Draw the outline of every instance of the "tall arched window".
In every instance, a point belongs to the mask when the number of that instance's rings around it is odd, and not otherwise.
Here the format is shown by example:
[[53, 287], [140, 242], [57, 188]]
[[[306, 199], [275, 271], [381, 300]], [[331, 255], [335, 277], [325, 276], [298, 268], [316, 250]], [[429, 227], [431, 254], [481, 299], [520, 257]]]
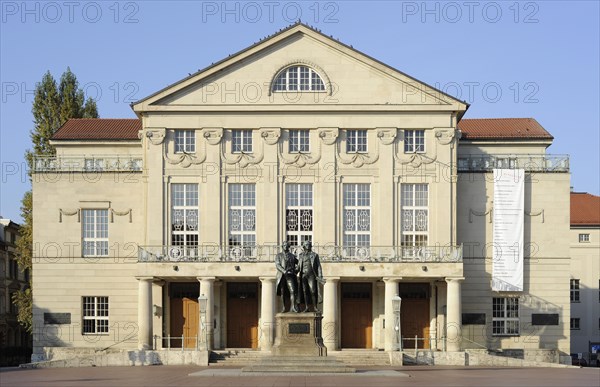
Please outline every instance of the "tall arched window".
[[281, 71], [275, 79], [273, 86], [273, 91], [325, 91], [325, 85], [318, 73], [308, 66], [300, 65], [297, 65], [288, 67]]

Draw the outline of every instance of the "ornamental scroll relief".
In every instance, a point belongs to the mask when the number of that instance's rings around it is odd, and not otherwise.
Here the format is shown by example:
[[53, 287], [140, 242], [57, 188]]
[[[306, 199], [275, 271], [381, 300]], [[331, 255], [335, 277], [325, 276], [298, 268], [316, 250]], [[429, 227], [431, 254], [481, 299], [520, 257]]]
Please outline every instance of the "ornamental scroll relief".
[[[473, 216], [485, 216], [489, 215], [488, 223], [493, 223], [493, 207], [485, 211], [480, 211], [469, 209], [469, 223], [473, 223]], [[544, 209], [536, 211], [529, 211], [525, 210], [524, 212], [525, 216], [534, 217], [540, 216], [541, 223], [545, 223]]]
[[63, 216], [72, 216], [77, 215], [77, 222], [80, 223], [81, 219], [80, 213], [80, 209], [70, 210], [63, 210], [62, 208], [60, 209], [59, 210], [59, 223], [62, 223], [63, 220]]
[[[274, 133], [274, 129], [257, 130], [260, 136], [265, 141], [254, 141], [255, 137], [254, 132], [256, 131], [252, 130], [253, 148], [253, 153], [232, 153], [231, 149], [227, 149], [227, 141], [221, 141], [221, 160], [225, 163], [230, 165], [237, 164], [242, 168], [244, 168], [250, 165], [256, 165], [263, 161], [264, 157], [264, 143], [278, 141], [279, 137], [279, 133]], [[258, 145], [255, 148], [254, 144]]]
[[[77, 215], [77, 223], [81, 223], [81, 208], [76, 209], [72, 210], [66, 210], [61, 208], [59, 211], [59, 223], [63, 223], [63, 216], [73, 216]], [[112, 208], [109, 208], [110, 214], [110, 223], [114, 223], [114, 216], [129, 216], [129, 223], [132, 223], [132, 210], [131, 208], [125, 211], [118, 211]]]
[[443, 146], [451, 144], [456, 138], [456, 131], [451, 128], [447, 129], [434, 129], [433, 133], [436, 140], [433, 144], [433, 150], [430, 152], [427, 148], [427, 142], [426, 145], [426, 153], [404, 153], [403, 146], [404, 148], [404, 131], [402, 131], [401, 141], [395, 143], [394, 157], [398, 163], [405, 165], [409, 164], [411, 166], [415, 168], [425, 164], [431, 164], [437, 160], [438, 150], [438, 145], [443, 145]]
[[[365, 165], [369, 165], [373, 164], [378, 161], [379, 157], [379, 141], [375, 141], [375, 149], [370, 149], [365, 153], [346, 153], [346, 151], [342, 149], [343, 145], [341, 144], [346, 144], [346, 136], [342, 139], [338, 138], [336, 144], [336, 159], [341, 163], [347, 165], [351, 165], [357, 168], [359, 168]], [[367, 136], [367, 144], [369, 144], [368, 139], [368, 133]]]
[[322, 150], [320, 141], [316, 141], [316, 149], [312, 150], [308, 153], [290, 153], [284, 152], [284, 145], [281, 141], [278, 145], [278, 152], [279, 158], [284, 164], [288, 165], [292, 165], [301, 168], [307, 165], [313, 165], [319, 162], [321, 158], [321, 154]]

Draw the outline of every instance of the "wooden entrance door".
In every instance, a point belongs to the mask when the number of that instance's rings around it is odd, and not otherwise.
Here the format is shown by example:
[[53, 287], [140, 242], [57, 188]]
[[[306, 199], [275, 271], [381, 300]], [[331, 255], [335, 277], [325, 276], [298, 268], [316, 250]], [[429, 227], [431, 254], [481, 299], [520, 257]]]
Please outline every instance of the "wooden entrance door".
[[183, 344], [185, 348], [195, 348], [198, 334], [199, 322], [199, 315], [198, 300], [196, 299], [184, 297], [185, 298], [172, 298], [170, 305], [170, 314], [171, 338], [170, 343], [164, 345], [169, 345], [172, 347], [181, 347], [182, 341], [180, 336], [184, 336]]
[[258, 288], [257, 283], [227, 283], [227, 346], [231, 348], [258, 348]]
[[417, 348], [422, 349], [428, 349], [430, 346], [429, 340], [430, 334], [430, 313], [429, 284], [423, 283], [415, 283], [413, 284], [400, 284], [400, 297], [402, 298], [401, 307], [401, 332], [403, 339], [403, 348], [410, 349], [415, 347], [415, 337], [426, 340], [417, 340]]
[[341, 348], [372, 348], [372, 283], [341, 283]]

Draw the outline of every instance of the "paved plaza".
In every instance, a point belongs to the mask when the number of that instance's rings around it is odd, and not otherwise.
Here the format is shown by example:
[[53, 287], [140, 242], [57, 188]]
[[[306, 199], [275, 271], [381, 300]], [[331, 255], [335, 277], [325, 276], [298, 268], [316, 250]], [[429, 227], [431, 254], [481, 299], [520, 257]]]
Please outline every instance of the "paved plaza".
[[110, 367], [64, 368], [24, 370], [15, 368], [7, 368], [0, 370], [0, 386], [127, 386], [342, 386], [346, 387], [357, 386], [476, 386], [481, 387], [504, 386], [576, 386], [600, 386], [600, 368], [502, 368], [480, 367], [429, 367], [421, 366], [369, 369], [363, 369], [355, 374], [320, 375], [302, 374], [241, 374], [240, 369], [219, 367], [175, 366], [150, 366], [148, 367]]

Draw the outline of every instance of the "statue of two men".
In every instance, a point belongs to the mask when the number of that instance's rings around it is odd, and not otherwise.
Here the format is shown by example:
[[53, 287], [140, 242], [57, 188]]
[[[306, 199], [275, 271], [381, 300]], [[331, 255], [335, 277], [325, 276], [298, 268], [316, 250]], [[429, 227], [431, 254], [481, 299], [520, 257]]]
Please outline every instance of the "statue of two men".
[[318, 254], [312, 251], [312, 243], [306, 240], [302, 245], [303, 249], [297, 257], [289, 251], [289, 243], [285, 241], [282, 245], [282, 252], [278, 254], [276, 258], [277, 278], [276, 282], [277, 292], [282, 298], [283, 308], [282, 312], [286, 312], [286, 299], [289, 299], [290, 306], [289, 311], [298, 312], [300, 303], [305, 305], [303, 312], [307, 312], [312, 304], [314, 311], [320, 311], [318, 306], [322, 301], [322, 295], [318, 285], [325, 282], [322, 275], [322, 270]]

